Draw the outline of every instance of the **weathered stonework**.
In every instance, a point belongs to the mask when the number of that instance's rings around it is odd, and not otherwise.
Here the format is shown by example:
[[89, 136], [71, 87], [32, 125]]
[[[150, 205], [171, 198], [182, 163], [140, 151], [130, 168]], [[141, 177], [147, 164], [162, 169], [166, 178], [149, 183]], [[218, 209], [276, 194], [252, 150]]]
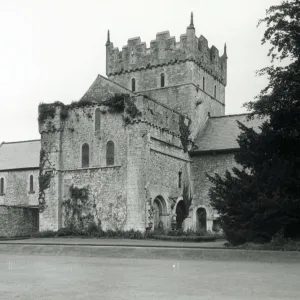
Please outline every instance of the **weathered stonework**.
[[[30, 171], [1, 172], [1, 145], [0, 150], [0, 175], [10, 184], [5, 184], [5, 195], [0, 196], [0, 204], [13, 205], [38, 205], [40, 210], [40, 230], [54, 230], [71, 225], [85, 228], [94, 223], [101, 226], [103, 230], [146, 230], [176, 227], [185, 230], [213, 230], [213, 223], [219, 216], [210, 206], [208, 194], [210, 184], [204, 173], [223, 173], [234, 166], [234, 152], [238, 147], [236, 141], [239, 131], [236, 120], [244, 122], [247, 116], [225, 116], [225, 89], [227, 82], [227, 54], [225, 45], [223, 55], [213, 46], [209, 48], [207, 40], [202, 36], [196, 37], [193, 19], [178, 43], [168, 32], [158, 33], [155, 40], [151, 41], [149, 49], [139, 38], [128, 39], [128, 44], [120, 51], [114, 47], [109, 35], [106, 45], [106, 71], [108, 78], [98, 75], [92, 85], [78, 102], [68, 105], [58, 102], [51, 104], [41, 104], [39, 112], [39, 131], [41, 135], [40, 167], [34, 171], [35, 195], [27, 195], [27, 181]], [[84, 192], [84, 194], [73, 195], [74, 190]], [[39, 175], [39, 190], [36, 184]]]
[[36, 208], [12, 206], [0, 205], [0, 237], [19, 237], [30, 236], [38, 232], [38, 227], [39, 229], [38, 222], [39, 218], [38, 213], [38, 209]]
[[[39, 170], [35, 168], [36, 169], [22, 170], [14, 170], [0, 171], [0, 178], [4, 178], [4, 193], [1, 195], [0, 193], [0, 205], [15, 206], [15, 205], [28, 206], [33, 206], [38, 207], [38, 195], [39, 189], [38, 180]], [[30, 176], [33, 176], [33, 191], [30, 190]]]

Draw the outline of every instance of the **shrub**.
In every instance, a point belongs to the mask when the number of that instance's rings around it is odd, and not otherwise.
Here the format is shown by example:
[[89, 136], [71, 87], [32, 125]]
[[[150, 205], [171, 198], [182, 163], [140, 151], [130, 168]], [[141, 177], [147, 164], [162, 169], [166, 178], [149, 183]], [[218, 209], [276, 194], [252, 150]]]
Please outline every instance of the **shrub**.
[[61, 237], [64, 236], [78, 236], [85, 235], [85, 233], [84, 232], [80, 230], [75, 228], [76, 227], [62, 227], [64, 228], [60, 228], [57, 232], [57, 236]]
[[43, 231], [33, 234], [32, 237], [43, 238], [51, 237], [55, 237], [56, 236], [56, 232], [51, 230], [46, 230], [48, 231]]

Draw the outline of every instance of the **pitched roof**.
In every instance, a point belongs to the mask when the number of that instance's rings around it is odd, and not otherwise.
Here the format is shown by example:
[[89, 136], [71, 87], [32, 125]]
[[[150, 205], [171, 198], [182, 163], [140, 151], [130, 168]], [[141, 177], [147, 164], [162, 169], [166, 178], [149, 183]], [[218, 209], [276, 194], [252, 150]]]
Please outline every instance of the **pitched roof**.
[[133, 92], [110, 80], [100, 75], [99, 74], [91, 86], [88, 90], [80, 100], [91, 101], [100, 102], [105, 100], [112, 96], [116, 93], [122, 93], [131, 95], [135, 95]]
[[0, 146], [0, 170], [16, 169], [33, 168], [39, 167], [39, 160], [41, 144], [40, 140], [32, 140], [28, 141], [10, 142], [7, 143], [3, 142]]
[[209, 118], [204, 127], [198, 134], [195, 140], [196, 148], [191, 152], [214, 151], [223, 150], [238, 149], [239, 147], [237, 142], [237, 138], [240, 133], [237, 121], [239, 121], [248, 127], [252, 128], [256, 131], [259, 131], [259, 126], [263, 123], [264, 119], [255, 118], [249, 121], [247, 119], [248, 114], [242, 114], [238, 115], [230, 115], [217, 117], [213, 117]]

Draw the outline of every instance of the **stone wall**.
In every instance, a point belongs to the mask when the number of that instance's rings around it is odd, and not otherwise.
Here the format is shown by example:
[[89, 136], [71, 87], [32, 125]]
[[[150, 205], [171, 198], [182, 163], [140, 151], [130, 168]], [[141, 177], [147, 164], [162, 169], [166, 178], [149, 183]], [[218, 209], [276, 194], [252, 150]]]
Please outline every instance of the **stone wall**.
[[14, 237], [29, 236], [33, 234], [38, 232], [39, 225], [39, 213], [37, 208], [36, 208], [0, 205], [0, 237]]
[[[123, 229], [126, 222], [127, 213], [126, 206], [126, 192], [125, 188], [126, 170], [125, 165], [121, 166], [114, 166], [70, 171], [65, 171], [63, 174], [63, 188], [64, 192], [63, 201], [71, 199], [70, 188], [72, 186], [79, 188], [86, 187], [88, 191], [88, 199], [87, 204], [83, 207], [82, 214], [83, 217], [89, 214], [93, 215], [93, 221], [98, 225], [100, 221], [103, 230], [119, 230]], [[67, 227], [68, 218], [67, 218], [63, 207], [62, 226]]]
[[106, 45], [106, 52], [107, 68], [106, 72], [108, 76], [139, 70], [149, 69], [149, 68], [176, 64], [177, 62], [192, 61], [199, 65], [207, 72], [211, 74], [218, 80], [226, 85], [227, 73], [227, 56], [225, 52], [222, 56], [219, 56], [219, 50], [214, 46], [208, 48], [208, 42], [205, 37], [201, 36], [198, 39], [195, 35], [195, 29], [192, 27], [188, 27], [185, 34], [180, 36], [180, 42], [176, 42], [175, 37], [171, 37], [168, 31], [158, 33], [155, 40], [151, 41], [150, 48], [146, 48], [146, 43], [142, 43], [140, 37], [129, 39], [127, 45], [123, 47], [121, 52], [118, 48], [114, 48], [113, 44], [109, 40]]
[[[0, 171], [0, 178], [4, 178], [4, 195], [0, 195], [0, 205], [11, 205], [34, 206], [38, 206], [38, 201], [39, 187], [38, 182], [39, 170], [35, 168], [36, 169], [24, 170]], [[31, 174], [33, 177], [33, 191], [30, 191], [30, 178]]]
[[209, 179], [207, 178], [205, 174], [213, 175], [216, 173], [220, 175], [224, 175], [226, 170], [230, 170], [234, 167], [238, 166], [234, 160], [234, 153], [226, 153], [222, 154], [203, 154], [192, 157], [192, 163], [191, 167], [193, 190], [193, 204], [195, 211], [198, 207], [202, 207], [206, 209], [208, 221], [215, 218], [214, 216], [217, 212], [214, 211], [210, 205], [208, 193], [211, 186]]
[[[46, 209], [41, 215], [41, 226], [42, 230], [51, 229], [56, 230], [63, 225], [63, 217], [62, 202], [64, 201], [65, 183], [69, 186], [73, 184], [77, 186], [85, 185], [89, 183], [91, 187], [91, 195], [99, 200], [105, 212], [110, 203], [115, 203], [123, 194], [119, 192], [125, 189], [124, 182], [126, 171], [126, 153], [127, 149], [126, 130], [124, 126], [123, 114], [110, 111], [108, 107], [97, 105], [78, 108], [69, 110], [67, 118], [64, 121], [60, 119], [60, 108], [57, 108], [55, 118], [46, 120], [40, 127], [42, 135], [42, 148], [45, 152], [47, 157], [47, 166], [45, 166], [45, 171], [49, 168], [54, 171], [50, 186], [46, 191]], [[108, 141], [113, 141], [115, 146], [115, 158], [113, 167], [106, 168], [106, 149]], [[82, 167], [82, 144], [89, 144], [89, 167]], [[100, 108], [101, 112], [100, 121], [100, 130], [95, 130], [95, 108]], [[104, 201], [103, 198], [99, 199], [99, 193], [95, 191], [97, 186], [103, 193]], [[104, 184], [105, 191], [99, 187]], [[114, 183], [120, 186], [114, 187]]]
[[[213, 116], [225, 115], [225, 86], [214, 78], [211, 74], [207, 73], [193, 62], [183, 62], [174, 65], [154, 68], [111, 76], [110, 79], [131, 90], [131, 79], [135, 77], [136, 83], [136, 91], [151, 98], [158, 101], [166, 106], [192, 118], [195, 122], [199, 122], [199, 115], [201, 115], [200, 119], [203, 123], [203, 116], [207, 116], [208, 111]], [[165, 73], [165, 87], [160, 88], [160, 74]], [[202, 81], [203, 76], [205, 76], [205, 91], [203, 90]], [[217, 92], [216, 98], [214, 98], [214, 86], [216, 86]], [[203, 105], [199, 106], [200, 101]]]

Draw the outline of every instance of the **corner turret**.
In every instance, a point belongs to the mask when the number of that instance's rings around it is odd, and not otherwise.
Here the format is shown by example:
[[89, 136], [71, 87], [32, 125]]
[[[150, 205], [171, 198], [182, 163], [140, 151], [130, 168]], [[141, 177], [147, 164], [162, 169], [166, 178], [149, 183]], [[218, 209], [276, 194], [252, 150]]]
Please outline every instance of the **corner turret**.
[[107, 40], [105, 45], [106, 47], [106, 74], [108, 71], [108, 67], [109, 69], [108, 63], [111, 49], [113, 49], [113, 43], [110, 42], [110, 32], [108, 29], [107, 36]]

